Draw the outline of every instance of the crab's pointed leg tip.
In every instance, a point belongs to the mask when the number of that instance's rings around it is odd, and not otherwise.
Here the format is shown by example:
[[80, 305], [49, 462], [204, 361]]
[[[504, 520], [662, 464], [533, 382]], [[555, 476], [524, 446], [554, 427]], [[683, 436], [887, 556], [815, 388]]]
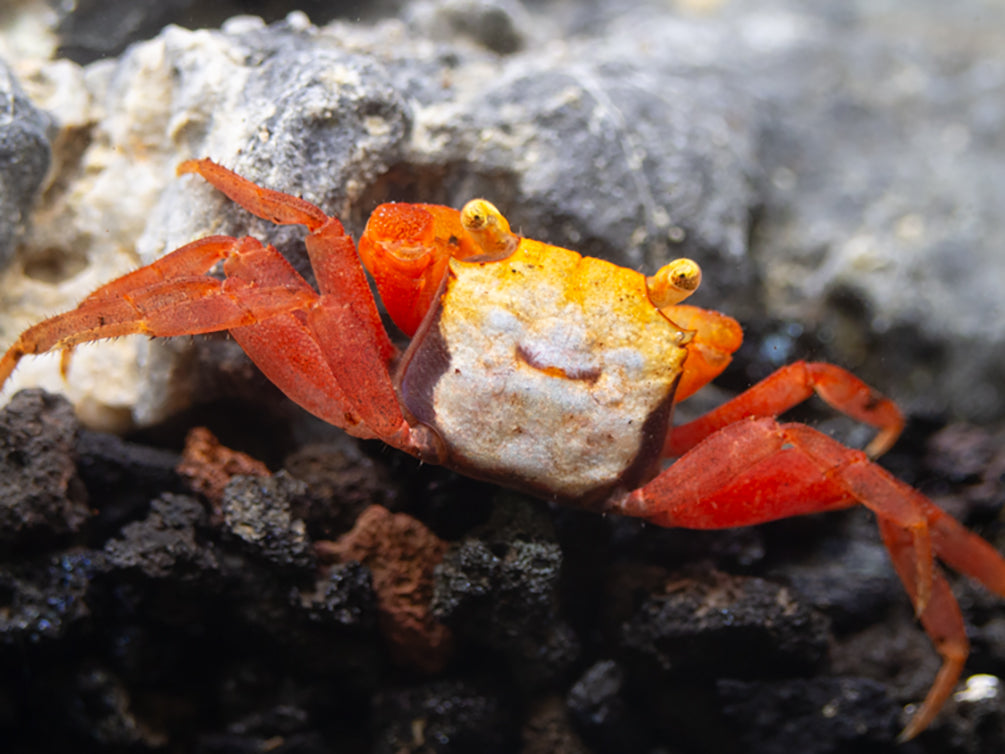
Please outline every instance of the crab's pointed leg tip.
[[897, 737], [896, 744], [902, 744], [913, 739], [923, 732], [930, 724], [935, 717], [938, 711], [937, 709], [933, 710], [929, 704], [923, 702], [919, 705], [911, 704], [907, 707], [910, 717], [903, 729]]
[[176, 175], [181, 176], [186, 174], [197, 173], [199, 169], [200, 160], [192, 159], [181, 162], [176, 169]]
[[896, 744], [903, 744], [913, 739], [919, 734], [921, 733], [925, 726], [918, 724], [919, 716], [915, 715], [909, 722], [896, 738]]

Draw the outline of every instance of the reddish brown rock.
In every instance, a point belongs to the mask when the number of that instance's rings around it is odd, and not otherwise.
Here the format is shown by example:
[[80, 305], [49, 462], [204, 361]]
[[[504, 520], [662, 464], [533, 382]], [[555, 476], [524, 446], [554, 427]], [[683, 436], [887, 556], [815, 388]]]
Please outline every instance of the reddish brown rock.
[[378, 505], [371, 505], [359, 516], [352, 530], [334, 542], [325, 543], [319, 550], [340, 562], [357, 561], [370, 568], [378, 604], [379, 625], [390, 646], [393, 658], [403, 665], [430, 673], [440, 671], [448, 659], [451, 647], [450, 631], [432, 617], [430, 609], [433, 587], [433, 569], [442, 560], [447, 544], [419, 521], [404, 513], [393, 513]]
[[244, 453], [223, 446], [215, 436], [206, 427], [194, 427], [187, 435], [181, 460], [176, 469], [177, 473], [189, 480], [192, 490], [204, 495], [218, 510], [222, 498], [224, 489], [233, 476], [240, 475], [269, 476], [270, 472], [264, 464]]

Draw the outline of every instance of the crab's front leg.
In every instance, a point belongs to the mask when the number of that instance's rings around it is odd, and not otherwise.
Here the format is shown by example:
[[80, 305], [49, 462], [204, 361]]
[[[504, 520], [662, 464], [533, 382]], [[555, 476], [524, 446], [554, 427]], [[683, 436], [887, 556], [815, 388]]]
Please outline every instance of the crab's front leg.
[[[319, 345], [323, 360], [334, 374], [350, 414], [388, 444], [412, 450], [411, 432], [400, 407], [389, 373], [389, 363], [396, 352], [384, 329], [353, 242], [336, 218], [327, 216], [319, 208], [297, 197], [264, 188], [207, 159], [185, 161], [178, 167], [178, 174], [197, 173], [232, 200], [257, 216], [278, 224], [303, 224], [310, 232], [305, 242], [321, 294], [304, 312], [309, 327]], [[246, 344], [240, 332], [233, 335], [246, 348], [271, 350], [268, 338], [253, 338]], [[299, 358], [296, 353], [284, 352], [276, 355], [280, 361]]]
[[[42, 321], [25, 331], [0, 360], [0, 385], [4, 382], [22, 357], [59, 349], [65, 353], [81, 343], [136, 333], [159, 337], [208, 333], [229, 330], [268, 377], [293, 400], [320, 417], [357, 434], [374, 436], [350, 410], [348, 401], [325, 358], [316, 335], [300, 314], [316, 304], [319, 296], [275, 250], [249, 238], [241, 239], [215, 236], [191, 243], [98, 289], [73, 310]], [[218, 261], [222, 261], [226, 280], [206, 274]]]
[[[310, 231], [306, 243], [322, 294], [313, 289], [276, 250], [251, 238], [210, 237], [187, 245], [146, 266], [98, 289], [73, 310], [49, 319], [25, 331], [0, 360], [0, 386], [23, 356], [53, 350], [68, 350], [83, 342], [133, 333], [163, 336], [229, 331], [263, 372], [287, 395], [312, 413], [360, 437], [375, 437], [412, 452], [421, 452], [421, 443], [416, 443], [398, 404], [388, 367], [396, 352], [383, 329], [354, 246], [337, 219], [326, 216], [320, 209], [298, 198], [262, 188], [207, 160], [184, 162], [178, 172], [196, 172], [248, 210], [273, 222], [306, 225]], [[206, 273], [219, 261], [223, 262], [224, 281]]]
[[746, 526], [786, 517], [843, 508], [860, 502], [877, 514], [883, 538], [920, 619], [944, 662], [926, 699], [901, 736], [906, 740], [926, 728], [948, 697], [961, 673], [969, 648], [960, 611], [946, 581], [934, 563], [933, 557], [976, 579], [995, 592], [1005, 597], [1005, 561], [986, 541], [968, 531], [921, 494], [870, 461], [864, 452], [847, 448], [831, 438], [801, 424], [781, 424], [770, 418], [747, 418], [710, 435], [646, 485], [611, 504], [610, 510], [648, 520], [659, 525], [699, 529], [713, 529]]

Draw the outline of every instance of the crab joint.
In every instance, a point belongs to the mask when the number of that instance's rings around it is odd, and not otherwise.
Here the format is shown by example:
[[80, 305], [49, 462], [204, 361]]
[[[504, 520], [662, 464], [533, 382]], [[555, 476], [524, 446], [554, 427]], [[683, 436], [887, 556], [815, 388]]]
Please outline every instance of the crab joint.
[[682, 258], [672, 261], [658, 270], [656, 274], [646, 278], [646, 286], [648, 295], [652, 303], [658, 308], [662, 308], [677, 304], [691, 295], [699, 287], [701, 280], [701, 269], [693, 260]]
[[492, 258], [503, 258], [513, 253], [519, 241], [518, 237], [511, 232], [508, 221], [494, 205], [484, 199], [475, 199], [466, 203], [461, 211], [461, 224], [479, 247]]

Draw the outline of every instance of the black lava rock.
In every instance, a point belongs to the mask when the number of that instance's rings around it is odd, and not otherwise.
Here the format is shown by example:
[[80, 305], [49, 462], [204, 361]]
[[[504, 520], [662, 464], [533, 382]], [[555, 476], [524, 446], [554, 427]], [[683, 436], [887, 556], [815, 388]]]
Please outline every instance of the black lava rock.
[[0, 547], [11, 546], [29, 536], [51, 539], [78, 530], [90, 516], [86, 491], [77, 472], [75, 446], [79, 425], [71, 406], [65, 399], [34, 389], [19, 392], [0, 413]]

